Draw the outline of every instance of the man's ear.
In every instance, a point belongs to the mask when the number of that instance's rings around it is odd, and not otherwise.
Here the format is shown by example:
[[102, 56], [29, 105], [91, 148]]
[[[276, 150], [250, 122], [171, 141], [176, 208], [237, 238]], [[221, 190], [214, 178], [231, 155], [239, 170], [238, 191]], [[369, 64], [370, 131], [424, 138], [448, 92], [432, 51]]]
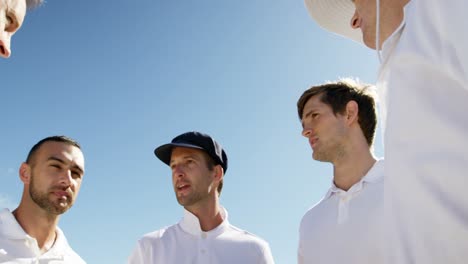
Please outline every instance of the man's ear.
[[25, 162], [23, 162], [20, 167], [19, 170], [19, 176], [21, 180], [24, 184], [29, 184], [31, 179], [31, 171], [32, 169], [30, 165]]
[[215, 175], [214, 174], [215, 179], [219, 182], [223, 179], [224, 175], [224, 171], [221, 165], [217, 165], [214, 167], [214, 171]]
[[350, 125], [354, 123], [354, 122], [358, 122], [358, 116], [359, 108], [357, 102], [353, 100], [352, 100], [348, 102], [346, 106], [346, 112], [345, 110], [347, 124]]

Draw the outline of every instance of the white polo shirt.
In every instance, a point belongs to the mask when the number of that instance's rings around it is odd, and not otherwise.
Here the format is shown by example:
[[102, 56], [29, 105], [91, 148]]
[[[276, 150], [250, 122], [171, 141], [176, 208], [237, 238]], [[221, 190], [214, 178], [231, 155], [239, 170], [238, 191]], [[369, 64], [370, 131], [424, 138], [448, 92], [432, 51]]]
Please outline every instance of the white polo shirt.
[[323, 199], [317, 204], [306, 212], [300, 224], [299, 237], [298, 264], [319, 264], [323, 263], [332, 264], [344, 263], [349, 264], [360, 264], [383, 263], [385, 246], [384, 237], [384, 192], [384, 160], [378, 160], [364, 177], [347, 191], [338, 188], [333, 184]]
[[186, 264], [222, 264], [270, 264], [274, 263], [269, 246], [265, 241], [252, 234], [231, 225], [228, 221], [227, 212], [223, 207], [221, 211], [224, 220], [220, 225], [211, 231], [205, 232], [201, 230], [198, 218], [185, 209], [184, 217], [179, 223], [145, 235], [139, 240], [135, 249], [127, 262], [133, 264], [169, 263]]
[[412, 0], [404, 7], [405, 20], [403, 24], [383, 45], [383, 63], [380, 70], [377, 87], [386, 105], [382, 115], [385, 126], [384, 139], [386, 164], [385, 179], [385, 192], [386, 226], [388, 242], [388, 264], [422, 263], [426, 264], [437, 263], [463, 264], [468, 263], [468, 70], [468, 0]]
[[18, 223], [11, 212], [7, 209], [3, 209], [0, 213], [0, 263], [10, 264], [29, 264], [33, 263], [42, 264], [52, 263], [57, 264], [86, 264], [70, 247], [62, 231], [57, 227], [56, 231], [57, 235], [56, 241], [50, 250], [41, 255], [36, 239], [26, 234], [22, 228]]

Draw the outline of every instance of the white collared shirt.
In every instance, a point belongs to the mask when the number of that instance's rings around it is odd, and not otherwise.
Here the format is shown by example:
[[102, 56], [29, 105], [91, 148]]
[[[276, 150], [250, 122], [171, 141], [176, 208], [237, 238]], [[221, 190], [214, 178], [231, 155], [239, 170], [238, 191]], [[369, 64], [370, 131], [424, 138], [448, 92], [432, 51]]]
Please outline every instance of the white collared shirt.
[[382, 115], [385, 126], [384, 138], [386, 163], [385, 180], [385, 190], [386, 226], [388, 242], [388, 264], [423, 263], [427, 264], [436, 263], [465, 264], [468, 260], [468, 158], [468, 24], [467, 20], [468, 0], [411, 0], [405, 7], [405, 19], [402, 25], [383, 45], [384, 60], [380, 70], [377, 86], [383, 100], [387, 104]]
[[325, 196], [321, 201], [306, 212], [300, 224], [299, 237], [298, 263], [302, 264], [341, 263], [352, 264], [383, 263], [384, 251], [385, 246], [383, 237], [384, 221], [383, 195], [384, 187], [384, 160], [378, 160], [364, 177], [347, 191], [338, 188], [333, 184]]
[[47, 264], [85, 264], [86, 262], [81, 259], [70, 247], [62, 231], [57, 227], [56, 231], [57, 237], [55, 243], [48, 251], [43, 254], [40, 251], [36, 239], [25, 233], [12, 214], [8, 209], [3, 209], [0, 213], [0, 263], [9, 264], [24, 264], [28, 263]]
[[219, 226], [212, 230], [205, 232], [201, 230], [198, 218], [187, 210], [184, 210], [184, 217], [179, 223], [145, 235], [139, 240], [136, 247], [128, 261], [129, 264], [173, 263], [182, 264], [191, 264], [195, 263], [204, 264], [274, 264], [269, 245], [265, 241], [254, 235], [231, 225], [228, 221], [227, 211], [223, 208], [220, 209], [224, 220]]

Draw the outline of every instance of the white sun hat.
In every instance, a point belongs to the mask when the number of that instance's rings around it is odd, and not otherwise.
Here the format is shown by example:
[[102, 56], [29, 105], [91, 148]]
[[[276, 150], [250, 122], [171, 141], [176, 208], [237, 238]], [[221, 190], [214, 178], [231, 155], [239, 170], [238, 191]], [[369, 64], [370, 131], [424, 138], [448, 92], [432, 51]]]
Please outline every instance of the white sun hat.
[[354, 15], [355, 7], [351, 0], [304, 0], [309, 13], [316, 22], [322, 27], [327, 30], [337, 34], [351, 39], [363, 44], [362, 33], [360, 29], [353, 29], [350, 24], [352, 16]]

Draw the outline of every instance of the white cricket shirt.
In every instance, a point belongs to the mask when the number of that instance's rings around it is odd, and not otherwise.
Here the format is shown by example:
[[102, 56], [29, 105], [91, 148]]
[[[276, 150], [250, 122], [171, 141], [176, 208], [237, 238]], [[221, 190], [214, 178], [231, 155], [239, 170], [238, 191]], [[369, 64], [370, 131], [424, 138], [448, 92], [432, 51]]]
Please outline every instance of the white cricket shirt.
[[133, 264], [171, 263], [184, 264], [252, 264], [274, 264], [269, 245], [265, 241], [254, 235], [229, 224], [227, 211], [222, 207], [223, 222], [217, 227], [211, 231], [205, 232], [201, 230], [198, 218], [185, 209], [184, 217], [179, 223], [145, 235], [139, 240], [135, 249], [129, 259], [128, 263]]
[[299, 237], [298, 264], [303, 264], [340, 263], [353, 264], [382, 263], [384, 259], [384, 210], [384, 160], [378, 160], [364, 177], [347, 191], [338, 188], [333, 184], [329, 191], [321, 201], [306, 212], [300, 224]]
[[422, 263], [426, 264], [437, 263], [463, 264], [468, 263], [468, 70], [468, 0], [411, 0], [404, 9], [405, 18], [402, 24], [383, 45], [383, 62], [380, 70], [377, 87], [386, 105], [383, 114], [385, 126], [384, 139], [386, 164], [385, 177], [385, 207], [388, 244], [388, 264]]
[[25, 233], [12, 214], [8, 209], [3, 209], [0, 213], [0, 263], [9, 264], [31, 264], [35, 263], [40, 264], [66, 264], [85, 264], [86, 262], [81, 259], [70, 247], [62, 231], [57, 227], [56, 231], [57, 237], [53, 246], [45, 253], [41, 255], [36, 239]]

